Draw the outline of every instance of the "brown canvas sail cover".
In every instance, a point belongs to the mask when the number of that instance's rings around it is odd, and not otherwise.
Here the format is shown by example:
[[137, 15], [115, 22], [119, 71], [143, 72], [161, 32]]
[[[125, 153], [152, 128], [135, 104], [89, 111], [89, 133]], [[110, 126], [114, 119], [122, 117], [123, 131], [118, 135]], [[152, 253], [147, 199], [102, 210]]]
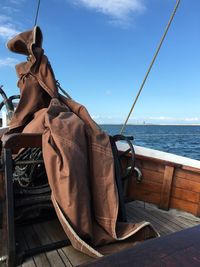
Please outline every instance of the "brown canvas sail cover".
[[19, 78], [18, 87], [20, 88], [21, 98], [10, 125], [9, 133], [17, 132], [36, 133], [42, 133], [43, 151], [43, 155], [49, 182], [52, 192], [52, 201], [59, 219], [63, 227], [73, 246], [77, 249], [94, 257], [99, 257], [104, 254], [119, 250], [128, 246], [132, 246], [134, 242], [157, 236], [157, 234], [148, 222], [134, 223], [121, 223], [117, 222], [118, 209], [118, 194], [115, 182], [114, 163], [112, 151], [108, 135], [103, 132], [91, 118], [86, 109], [81, 105], [58, 94], [56, 83], [53, 72], [47, 58], [44, 54], [42, 47], [42, 33], [39, 27], [35, 27], [34, 29], [20, 34], [8, 42], [8, 47], [11, 51], [28, 56], [28, 60], [15, 66]]

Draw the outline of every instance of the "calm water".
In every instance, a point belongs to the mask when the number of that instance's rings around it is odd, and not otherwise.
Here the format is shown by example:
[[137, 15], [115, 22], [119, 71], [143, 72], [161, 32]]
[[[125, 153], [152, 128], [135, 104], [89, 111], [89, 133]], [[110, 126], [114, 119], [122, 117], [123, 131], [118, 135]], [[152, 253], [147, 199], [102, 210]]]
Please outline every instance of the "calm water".
[[[149, 125], [132, 125], [127, 127], [124, 133], [126, 135], [134, 135], [134, 144], [137, 145], [172, 153], [179, 155], [184, 156], [195, 159], [200, 160], [200, 126], [171, 126]], [[109, 135], [119, 134], [121, 127], [121, 125], [101, 125], [102, 129], [106, 131]]]

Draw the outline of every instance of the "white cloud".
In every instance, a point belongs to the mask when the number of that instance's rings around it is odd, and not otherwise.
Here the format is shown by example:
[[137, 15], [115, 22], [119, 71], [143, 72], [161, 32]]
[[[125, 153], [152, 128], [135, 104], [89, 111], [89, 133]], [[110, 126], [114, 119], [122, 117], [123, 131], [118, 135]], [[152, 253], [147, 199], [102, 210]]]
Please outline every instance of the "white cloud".
[[110, 123], [108, 122], [112, 123], [113, 117], [111, 116], [105, 116], [97, 115], [93, 115], [91, 116], [93, 120], [94, 120], [98, 123], [100, 124], [103, 123]]
[[9, 0], [10, 4], [19, 5], [25, 1], [23, 0]]
[[17, 34], [18, 34], [18, 32], [15, 27], [14, 25], [10, 24], [0, 24], [0, 37], [4, 39], [8, 39], [7, 40], [11, 38]]
[[128, 21], [131, 13], [142, 12], [145, 8], [143, 1], [144, 2], [143, 0], [76, 0], [76, 4], [80, 4], [88, 8], [93, 9], [106, 15], [109, 15], [112, 19], [111, 23], [117, 23], [115, 22], [123, 23]]
[[10, 6], [2, 6], [1, 9], [5, 12], [3, 13], [8, 13], [6, 14], [1, 14], [0, 17], [0, 39], [7, 40], [11, 38], [17, 34], [19, 33], [11, 15], [12, 14], [16, 11]]
[[183, 124], [187, 125], [194, 124], [200, 124], [200, 117], [171, 117], [159, 116], [157, 117], [153, 117], [145, 118], [144, 120], [149, 123], [168, 124]]
[[194, 121], [195, 122], [196, 121], [200, 121], [200, 118], [196, 117], [191, 117], [193, 118], [185, 118], [184, 120], [189, 122]]
[[13, 24], [12, 22], [12, 18], [10, 16], [4, 15], [0, 15], [0, 38], [4, 40], [7, 40], [11, 38], [17, 34], [18, 34], [18, 32], [16, 28]]
[[[200, 125], [200, 117], [179, 117], [157, 116], [155, 116], [150, 117], [140, 117], [130, 118], [128, 124], [148, 124], [173, 125]], [[93, 115], [92, 117], [97, 123], [102, 124], [122, 124], [124, 121], [124, 117], [118, 117], [106, 115], [102, 116], [103, 115]]]
[[91, 115], [91, 118], [95, 120], [96, 119], [98, 119], [102, 117], [99, 115]]
[[1, 10], [8, 14], [11, 15], [15, 12], [15, 13], [19, 11], [20, 10], [14, 7], [8, 6], [4, 6], [0, 8], [3, 9]]
[[174, 121], [185, 122], [183, 121], [187, 122], [191, 122], [200, 121], [200, 118], [196, 117], [190, 117], [182, 118], [170, 117], [161, 116], [157, 117], [151, 117], [147, 119], [151, 120], [168, 121]]
[[176, 120], [180, 120], [180, 118], [178, 119], [179, 118], [170, 117], [160, 116], [158, 117], [151, 117], [148, 119], [153, 120], [167, 121], [171, 120], [172, 121]]
[[0, 59], [0, 67], [11, 67], [15, 66], [18, 62], [19, 61], [13, 58], [8, 57], [4, 59]]

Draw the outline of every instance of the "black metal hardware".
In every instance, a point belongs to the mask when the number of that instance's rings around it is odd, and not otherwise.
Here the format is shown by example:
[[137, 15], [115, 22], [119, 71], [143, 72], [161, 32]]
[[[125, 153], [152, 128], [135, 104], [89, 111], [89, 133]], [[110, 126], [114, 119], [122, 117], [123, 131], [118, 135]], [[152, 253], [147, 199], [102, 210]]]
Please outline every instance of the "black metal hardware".
[[7, 253], [6, 257], [7, 263], [8, 266], [11, 267], [15, 265], [15, 257], [16, 253], [15, 240], [15, 236], [14, 211], [13, 189], [12, 174], [12, 168], [13, 170], [12, 161], [12, 157], [11, 150], [9, 149], [3, 149], [4, 162], [5, 166], [5, 190], [6, 204], [4, 216], [3, 220], [4, 228], [3, 235], [7, 237], [6, 249], [7, 249], [6, 253]]
[[127, 221], [125, 206], [125, 201], [123, 191], [123, 179], [125, 179], [125, 177], [123, 174], [122, 166], [121, 163], [117, 147], [116, 142], [119, 141], [124, 140], [131, 143], [132, 137], [127, 137], [120, 135], [116, 135], [114, 136], [110, 136], [110, 141], [111, 143], [114, 160], [115, 166], [115, 178], [118, 191], [119, 203], [118, 217], [118, 221], [125, 222]]
[[3, 100], [0, 104], [0, 110], [2, 109], [4, 105], [5, 105], [7, 113], [9, 119], [11, 119], [14, 111], [15, 106], [14, 108], [13, 100], [18, 99], [20, 99], [20, 95], [14, 95], [8, 98], [6, 94], [3, 89], [3, 86], [0, 86], [0, 95], [2, 96]]
[[[124, 180], [131, 176], [132, 175], [134, 171], [135, 165], [135, 153], [133, 145], [131, 141], [134, 140], [133, 136], [116, 135], [114, 136], [113, 137], [114, 141], [116, 142], [120, 141], [124, 141], [128, 144], [129, 148], [125, 151], [123, 152], [118, 156], [121, 168], [121, 179]], [[125, 170], [125, 174], [123, 171], [124, 168], [122, 168], [121, 161], [126, 155], [131, 155], [129, 163]]]
[[44, 245], [24, 251], [19, 251], [15, 238], [15, 227], [18, 225], [25, 225], [23, 224], [34, 222], [41, 218], [45, 219], [55, 215], [55, 214], [51, 200], [51, 191], [49, 186], [43, 161], [41, 148], [29, 148], [22, 151], [13, 159], [11, 149], [3, 148], [2, 162], [2, 166], [4, 166], [5, 178], [5, 195], [6, 201], [5, 212], [3, 212], [3, 234], [5, 237], [6, 243], [6, 250], [0, 260], [0, 264], [6, 262], [7, 267], [14, 267], [16, 263], [22, 262], [27, 257], [50, 250], [57, 249], [70, 244], [68, 239], [63, 240]]
[[[127, 219], [126, 220], [125, 200], [124, 195], [125, 185], [125, 181], [135, 173], [137, 174], [136, 176], [136, 180], [140, 183], [142, 175], [140, 171], [136, 166], [135, 168], [135, 153], [134, 148], [132, 144], [133, 136], [115, 135], [114, 136], [110, 136], [110, 140], [112, 148], [114, 158], [115, 166], [115, 174], [117, 189], [118, 189], [119, 201], [118, 221], [123, 221], [124, 223]], [[125, 141], [128, 145], [129, 146], [127, 150], [121, 153], [119, 153], [116, 143], [119, 141]], [[126, 158], [126, 162], [128, 162], [128, 166], [124, 167], [122, 162], [124, 157], [128, 156], [126, 155], [129, 155], [129, 163]]]

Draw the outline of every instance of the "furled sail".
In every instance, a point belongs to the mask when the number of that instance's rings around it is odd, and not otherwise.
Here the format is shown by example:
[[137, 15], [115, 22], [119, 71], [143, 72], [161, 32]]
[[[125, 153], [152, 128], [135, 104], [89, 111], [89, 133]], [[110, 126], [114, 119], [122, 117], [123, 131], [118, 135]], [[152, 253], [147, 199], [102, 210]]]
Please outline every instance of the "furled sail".
[[18, 87], [20, 88], [21, 98], [10, 124], [10, 129], [7, 134], [15, 132], [36, 133], [42, 133], [43, 143], [42, 148], [46, 170], [50, 187], [52, 191], [52, 201], [58, 217], [68, 237], [75, 248], [94, 257], [99, 257], [105, 254], [122, 249], [129, 246], [133, 246], [135, 242], [157, 236], [156, 232], [148, 222], [134, 223], [117, 222], [117, 218], [119, 206], [118, 193], [115, 182], [114, 161], [109, 136], [101, 130], [91, 118], [84, 106], [62, 96], [58, 92], [53, 71], [42, 48], [42, 33], [39, 27], [34, 27], [34, 29], [20, 34], [8, 42], [8, 47], [11, 51], [23, 54], [29, 57], [27, 61], [19, 64], [15, 67], [19, 78]]

